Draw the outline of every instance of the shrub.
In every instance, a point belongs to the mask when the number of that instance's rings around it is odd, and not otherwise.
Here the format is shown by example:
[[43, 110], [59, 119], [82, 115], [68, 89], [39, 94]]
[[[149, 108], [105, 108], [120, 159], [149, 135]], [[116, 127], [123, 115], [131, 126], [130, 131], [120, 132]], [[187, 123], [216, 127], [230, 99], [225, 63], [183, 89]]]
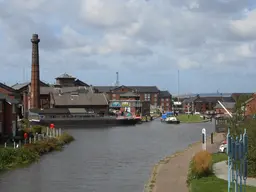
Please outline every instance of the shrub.
[[39, 156], [54, 150], [61, 150], [63, 146], [64, 145], [74, 140], [74, 138], [70, 135], [64, 132], [59, 138], [51, 138], [39, 141], [35, 142], [37, 143], [25, 144], [23, 147], [14, 149], [12, 148], [0, 148], [0, 171], [21, 166], [26, 165], [35, 161], [39, 158]]
[[59, 140], [59, 141], [64, 143], [65, 144], [69, 143], [73, 141], [74, 141], [74, 137], [65, 132], [58, 138]]
[[233, 125], [230, 130], [233, 137], [234, 139], [237, 135], [238, 136], [244, 132], [244, 128], [248, 129], [247, 130], [248, 138], [248, 176], [252, 177], [256, 177], [256, 138], [256, 120], [254, 119], [249, 119], [245, 121], [244, 122], [237, 125]]
[[35, 152], [29, 150], [25, 148], [20, 148], [16, 149], [10, 148], [2, 148], [0, 151], [0, 170], [4, 170], [9, 169], [14, 167], [26, 165], [35, 161], [39, 158], [39, 155]]
[[33, 133], [36, 133], [41, 134], [43, 129], [44, 129], [44, 127], [39, 125], [35, 125], [31, 127], [33, 128], [31, 129]]
[[212, 157], [210, 153], [206, 151], [201, 151], [197, 153], [196, 153], [194, 157], [192, 159], [189, 166], [190, 167], [188, 175], [187, 182], [188, 183], [193, 179], [199, 179], [199, 178], [208, 176], [212, 174], [213, 173], [212, 168]]

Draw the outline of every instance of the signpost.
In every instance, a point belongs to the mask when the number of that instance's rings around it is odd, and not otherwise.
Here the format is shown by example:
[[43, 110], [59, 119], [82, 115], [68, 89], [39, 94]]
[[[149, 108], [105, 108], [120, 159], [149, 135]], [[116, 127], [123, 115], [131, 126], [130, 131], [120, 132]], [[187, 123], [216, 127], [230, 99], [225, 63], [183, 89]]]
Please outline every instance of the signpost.
[[248, 145], [248, 137], [245, 128], [243, 135], [241, 133], [240, 138], [236, 137], [235, 139], [231, 137], [229, 128], [228, 130], [227, 139], [227, 145], [228, 165], [228, 192], [234, 191], [237, 192], [245, 192], [246, 190], [247, 171], [248, 161], [247, 163]]
[[202, 130], [202, 150], [206, 150], [206, 130], [204, 127]]

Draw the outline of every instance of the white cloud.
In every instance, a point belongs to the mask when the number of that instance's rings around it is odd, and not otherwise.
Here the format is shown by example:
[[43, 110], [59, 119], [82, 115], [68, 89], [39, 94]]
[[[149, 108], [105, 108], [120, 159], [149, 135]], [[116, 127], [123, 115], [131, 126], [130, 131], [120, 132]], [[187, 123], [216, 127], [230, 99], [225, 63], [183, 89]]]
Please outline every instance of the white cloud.
[[[236, 0], [213, 0], [209, 1], [203, 0], [125, 0], [78, 0], [74, 1], [60, 0], [51, 1], [47, 0], [9, 0], [0, 2], [0, 37], [1, 43], [0, 47], [2, 63], [11, 63], [17, 67], [19, 62], [21, 66], [29, 66], [30, 60], [31, 45], [30, 40], [32, 33], [38, 33], [41, 39], [40, 45], [41, 59], [46, 69], [57, 63], [66, 71], [83, 69], [85, 61], [96, 68], [104, 65], [116, 70], [117, 66], [121, 70], [129, 67], [132, 69], [136, 66], [142, 70], [146, 65], [151, 72], [157, 69], [165, 72], [174, 68], [186, 70], [203, 68], [203, 71], [219, 72], [225, 70], [231, 73], [239, 71], [242, 66], [253, 66], [255, 57], [256, 29], [256, 11], [249, 7], [246, 1]], [[144, 75], [149, 73], [145, 71]]]

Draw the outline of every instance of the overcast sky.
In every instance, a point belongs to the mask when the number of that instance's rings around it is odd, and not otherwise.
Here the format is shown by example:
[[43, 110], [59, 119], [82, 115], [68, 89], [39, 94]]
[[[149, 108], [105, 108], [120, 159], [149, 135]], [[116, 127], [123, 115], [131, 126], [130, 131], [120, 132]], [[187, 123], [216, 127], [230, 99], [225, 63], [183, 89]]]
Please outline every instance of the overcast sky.
[[65, 72], [74, 76], [89, 84], [98, 85], [112, 85], [116, 78], [115, 72], [119, 71], [120, 84], [127, 85], [155, 85], [162, 89], [167, 89], [172, 93], [177, 93], [177, 75], [180, 70], [180, 93], [218, 92], [240, 92], [255, 91], [256, 73], [256, 0], [253, 5], [253, 0], [71, 0], [0, 0], [0, 81], [11, 85], [17, 82], [22, 82], [30, 80], [31, 52], [31, 38], [33, 33], [38, 33], [41, 40], [40, 45], [40, 58], [41, 80], [53, 83], [55, 78]]

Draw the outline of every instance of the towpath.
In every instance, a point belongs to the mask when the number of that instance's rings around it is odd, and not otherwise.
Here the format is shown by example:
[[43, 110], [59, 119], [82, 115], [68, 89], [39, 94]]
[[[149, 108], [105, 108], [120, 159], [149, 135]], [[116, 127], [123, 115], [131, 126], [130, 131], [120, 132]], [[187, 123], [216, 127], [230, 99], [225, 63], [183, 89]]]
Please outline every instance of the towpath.
[[[189, 164], [191, 159], [194, 155], [196, 153], [202, 150], [202, 146], [200, 142], [195, 144], [194, 144], [184, 151], [166, 159], [164, 162], [160, 163], [154, 171], [155, 178], [151, 181], [151, 186], [152, 186], [151, 190], [147, 190], [149, 191], [156, 192], [188, 192], [189, 190], [186, 183], [188, 170], [189, 170]], [[207, 140], [207, 150], [212, 153], [217, 151], [219, 145], [224, 139], [224, 135], [220, 133], [214, 135], [214, 144], [210, 144], [210, 139]]]

